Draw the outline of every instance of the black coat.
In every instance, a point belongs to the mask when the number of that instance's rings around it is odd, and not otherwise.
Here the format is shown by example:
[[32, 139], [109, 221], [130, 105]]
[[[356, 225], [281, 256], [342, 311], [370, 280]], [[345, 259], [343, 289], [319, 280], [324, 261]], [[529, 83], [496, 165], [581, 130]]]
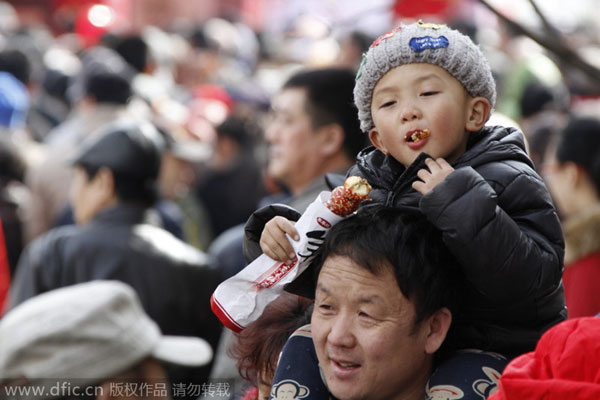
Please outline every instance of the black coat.
[[[163, 229], [144, 223], [145, 209], [137, 207], [120, 205], [100, 212], [91, 222], [81, 226], [66, 226], [54, 229], [32, 242], [22, 254], [11, 290], [10, 303], [12, 307], [37, 294], [61, 287], [93, 280], [119, 280], [132, 286], [136, 291], [146, 312], [157, 323], [164, 334], [203, 337], [216, 350], [221, 330], [221, 324], [211, 311], [209, 299], [220, 280], [217, 271], [208, 267], [206, 255], [176, 238]], [[207, 383], [210, 365], [192, 370], [170, 367], [171, 379], [190, 379], [196, 384]]]
[[510, 355], [532, 350], [544, 330], [567, 318], [561, 279], [563, 269], [564, 243], [560, 223], [547, 188], [526, 153], [522, 133], [514, 128], [485, 127], [481, 132], [471, 134], [467, 152], [452, 164], [455, 169], [445, 180], [424, 196], [411, 188], [418, 170], [425, 167], [426, 154], [422, 154], [407, 168], [372, 147], [363, 150], [358, 156], [356, 165], [347, 174], [365, 177], [373, 188], [370, 196], [375, 202], [398, 208], [419, 209], [442, 232], [445, 243], [460, 262], [468, 282], [463, 312], [454, 317], [454, 332], [448, 340], [456, 346], [490, 350]]

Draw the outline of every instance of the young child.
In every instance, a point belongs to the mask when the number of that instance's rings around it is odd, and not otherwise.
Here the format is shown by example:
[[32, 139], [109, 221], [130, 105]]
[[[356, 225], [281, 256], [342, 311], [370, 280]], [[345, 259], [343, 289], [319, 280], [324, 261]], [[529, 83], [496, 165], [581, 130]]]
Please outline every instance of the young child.
[[[494, 106], [496, 97], [495, 83], [488, 63], [477, 46], [466, 36], [443, 25], [419, 23], [399, 27], [377, 39], [365, 55], [357, 76], [354, 95], [362, 130], [368, 134], [373, 146], [362, 151], [348, 174], [365, 177], [373, 188], [370, 196], [373, 202], [399, 208], [418, 209], [443, 233], [444, 242], [459, 261], [467, 279], [468, 289], [464, 292], [465, 311], [454, 318], [454, 332], [449, 338], [449, 346], [457, 349], [470, 348], [497, 352], [509, 357], [533, 350], [540, 334], [567, 317], [561, 280], [563, 267], [564, 243], [559, 220], [547, 189], [526, 153], [523, 134], [518, 129], [485, 125]], [[284, 233], [293, 238], [296, 233], [292, 222], [276, 216], [266, 224], [260, 242], [264, 253], [277, 260], [288, 260], [293, 250]]]

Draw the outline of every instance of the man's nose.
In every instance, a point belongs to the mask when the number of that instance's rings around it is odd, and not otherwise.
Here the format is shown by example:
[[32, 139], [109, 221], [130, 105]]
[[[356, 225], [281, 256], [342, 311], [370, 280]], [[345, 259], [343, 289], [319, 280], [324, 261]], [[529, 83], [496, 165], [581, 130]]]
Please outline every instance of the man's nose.
[[269, 122], [265, 130], [264, 137], [267, 142], [271, 142], [274, 141], [277, 136], [277, 132], [278, 128], [277, 127], [277, 123], [274, 121], [270, 121], [272, 122]]
[[327, 338], [329, 344], [338, 347], [353, 347], [356, 343], [356, 339], [354, 333], [353, 324], [352, 320], [349, 316], [341, 315], [332, 321], [331, 328]]

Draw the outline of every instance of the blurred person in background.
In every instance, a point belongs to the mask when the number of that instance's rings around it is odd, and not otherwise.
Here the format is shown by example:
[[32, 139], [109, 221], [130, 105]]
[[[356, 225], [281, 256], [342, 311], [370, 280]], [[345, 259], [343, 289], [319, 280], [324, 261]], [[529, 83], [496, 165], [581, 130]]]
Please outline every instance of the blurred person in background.
[[519, 103], [521, 116], [520, 125], [528, 143], [528, 153], [538, 171], [542, 163], [546, 153], [547, 147], [553, 135], [564, 126], [568, 117], [567, 110], [568, 96], [563, 90], [563, 86], [551, 87], [539, 81], [533, 80], [525, 85], [522, 91]]
[[357, 72], [362, 61], [363, 53], [367, 52], [369, 47], [375, 38], [364, 32], [357, 30], [352, 30], [352, 31], [341, 37], [339, 41], [339, 52], [336, 60], [334, 64], [342, 68], [347, 68]]
[[182, 127], [161, 120], [157, 125], [166, 142], [166, 147], [163, 153], [159, 177], [160, 197], [154, 207], [161, 216], [163, 227], [186, 242], [204, 251], [212, 239], [212, 232], [208, 226], [206, 211], [200, 203], [193, 192], [193, 187], [198, 178], [198, 170], [204, 166], [211, 155], [212, 149], [210, 144], [203, 142]]
[[16, 49], [6, 49], [1, 51], [0, 52], [0, 70], [11, 74], [23, 84], [27, 86], [30, 82], [31, 70], [31, 65], [29, 60], [25, 54], [21, 51]]
[[545, 332], [538, 342], [534, 351], [522, 355], [514, 359], [508, 364], [498, 382], [498, 391], [490, 396], [488, 400], [560, 400], [564, 399], [577, 400], [600, 399], [600, 359], [597, 355], [600, 351], [600, 317], [580, 317], [561, 322]]
[[28, 189], [23, 183], [26, 167], [25, 160], [18, 148], [8, 137], [1, 136], [0, 139], [0, 218], [2, 221], [2, 225], [11, 275], [14, 275], [17, 263], [24, 245], [23, 235], [22, 204], [26, 201], [30, 194]]
[[29, 191], [24, 182], [24, 177], [27, 166], [26, 151], [28, 147], [21, 144], [17, 138], [21, 130], [25, 128], [25, 121], [29, 105], [29, 97], [25, 85], [10, 73], [0, 71], [0, 219], [1, 223], [0, 238], [0, 315], [10, 284], [11, 278], [14, 274], [18, 260], [24, 244], [22, 206], [29, 198]]
[[3, 398], [12, 391], [17, 399], [48, 399], [52, 398], [73, 399], [171, 399], [171, 385], [165, 370], [165, 365], [202, 366], [210, 361], [212, 352], [207, 342], [196, 337], [178, 337], [165, 335], [143, 310], [138, 296], [130, 286], [117, 281], [95, 281], [53, 290], [30, 299], [12, 310], [0, 322], [0, 388]]
[[[73, 159], [74, 175], [71, 188], [71, 197], [76, 225], [54, 228], [30, 243], [21, 256], [10, 292], [11, 307], [14, 307], [30, 297], [56, 288], [93, 280], [107, 279], [124, 281], [135, 289], [145, 309], [165, 334], [196, 336], [206, 339], [213, 348], [217, 346], [221, 330], [220, 323], [210, 310], [209, 298], [220, 281], [220, 275], [208, 267], [208, 256], [178, 239], [151, 221], [149, 210], [156, 201], [158, 193], [157, 183], [164, 143], [162, 136], [152, 125], [134, 122], [117, 122], [106, 126], [98, 136], [88, 140]], [[168, 369], [173, 382], [201, 384], [206, 381], [211, 365], [196, 369]]]
[[565, 298], [570, 318], [597, 315], [600, 311], [600, 293], [598, 289], [600, 281], [600, 121], [595, 117], [573, 117], [559, 135], [557, 143], [549, 146], [549, 152], [542, 169], [542, 173], [553, 197], [562, 220], [566, 246], [565, 261], [565, 269], [563, 275]]
[[214, 145], [214, 152], [195, 189], [195, 193], [205, 209], [209, 219], [208, 223], [215, 238], [227, 229], [239, 224], [244, 223], [257, 207], [261, 198], [266, 194], [263, 181], [262, 169], [256, 158], [254, 144], [257, 135], [253, 132], [250, 123], [232, 115], [216, 127], [216, 141]]
[[0, 52], [0, 81], [1, 85], [0, 100], [0, 123], [3, 131], [10, 131], [11, 137], [17, 129], [24, 129], [30, 104], [30, 96], [27, 87], [29, 80], [29, 74], [30, 66], [28, 60], [23, 53], [16, 50], [5, 50]]
[[343, 183], [346, 172], [353, 163], [358, 152], [367, 146], [367, 137], [362, 135], [353, 102], [353, 93], [355, 74], [349, 69], [327, 68], [300, 71], [290, 77], [272, 101], [272, 116], [265, 133], [265, 139], [268, 145], [268, 157], [267, 174], [287, 190], [289, 197], [276, 200], [284, 205], [276, 204], [264, 207], [255, 212], [246, 225], [245, 232], [244, 250], [247, 261], [252, 260], [262, 253], [258, 242], [265, 223], [274, 217], [280, 215], [295, 221], [316, 198], [321, 191], [328, 190]]
[[82, 68], [68, 89], [68, 95], [73, 103], [72, 111], [66, 120], [49, 132], [45, 139], [45, 157], [43, 161], [29, 169], [26, 176], [26, 181], [32, 192], [31, 202], [26, 207], [26, 240], [30, 241], [53, 226], [67, 207], [69, 187], [73, 173], [65, 161], [78, 151], [84, 140], [97, 134], [100, 127], [105, 124], [126, 117], [132, 117], [132, 111], [127, 107], [132, 94], [131, 87], [131, 70], [118, 54], [108, 48], [96, 47], [88, 50], [81, 56]]
[[71, 101], [67, 95], [67, 91], [69, 84], [81, 68], [81, 63], [78, 57], [70, 51], [58, 47], [54, 47], [45, 52], [43, 66], [44, 70], [41, 84], [32, 99], [32, 103], [27, 118], [27, 125], [29, 133], [33, 139], [39, 142], [43, 142], [49, 132], [65, 120], [68, 116], [71, 109]]
[[353, 162], [357, 153], [366, 146], [365, 136], [361, 134], [356, 116], [356, 109], [352, 103], [354, 82], [354, 72], [346, 69], [329, 68], [323, 69], [303, 70], [291, 76], [272, 100], [272, 114], [265, 133], [265, 139], [268, 145], [268, 158], [267, 173], [275, 180], [285, 187], [290, 195], [284, 202], [302, 213], [320, 191], [329, 188], [324, 178], [326, 173], [337, 173], [344, 174]]

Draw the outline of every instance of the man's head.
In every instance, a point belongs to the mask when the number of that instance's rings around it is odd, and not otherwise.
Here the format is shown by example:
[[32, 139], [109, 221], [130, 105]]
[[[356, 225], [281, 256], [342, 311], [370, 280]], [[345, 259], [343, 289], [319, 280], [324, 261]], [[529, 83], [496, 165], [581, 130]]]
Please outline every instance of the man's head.
[[75, 174], [71, 187], [71, 201], [76, 222], [85, 223], [95, 216], [99, 211], [119, 203], [134, 203], [147, 207], [152, 206], [157, 198], [157, 180], [161, 163], [161, 157], [164, 146], [164, 140], [152, 124], [137, 122], [117, 122], [107, 126], [83, 147], [73, 162]]
[[[51, 291], [32, 298], [8, 312], [0, 322], [0, 389], [4, 386], [32, 386], [44, 393], [32, 394], [35, 399], [66, 397], [79, 394], [98, 395], [102, 393], [108, 398], [110, 387], [101, 388], [105, 382], [135, 382], [134, 378], [142, 378], [149, 384], [164, 382], [167, 390], [166, 376], [160, 361], [186, 366], [197, 366], [207, 364], [213, 355], [209, 344], [199, 338], [166, 336], [162, 335], [157, 325], [145, 313], [134, 290], [126, 284], [116, 281], [93, 281]], [[90, 385], [98, 385], [90, 390], [86, 388]]]
[[555, 144], [551, 145], [542, 168], [543, 175], [561, 215], [566, 218], [577, 214], [584, 209], [600, 202], [600, 119], [593, 117], [573, 117], [559, 135]]
[[121, 56], [115, 51], [105, 47], [98, 46], [88, 49], [81, 57], [81, 68], [78, 74], [74, 78], [71, 84], [67, 90], [67, 95], [72, 103], [76, 103], [86, 99], [90, 100], [96, 103], [126, 105], [132, 95], [132, 88], [133, 70]]
[[496, 99], [495, 83], [488, 63], [479, 49], [468, 37], [443, 25], [426, 24], [419, 22], [408, 26], [401, 26], [377, 39], [365, 55], [357, 76], [354, 95], [362, 130], [368, 133], [372, 143], [381, 151], [393, 157], [406, 166], [412, 163], [419, 153], [424, 151], [435, 157], [443, 157], [452, 162], [465, 151], [469, 132], [480, 130], [488, 119]]
[[334, 226], [328, 234], [313, 265], [320, 269], [317, 280], [312, 325], [313, 338], [318, 358], [328, 386], [334, 396], [342, 400], [368, 398], [374, 399], [423, 398], [426, 383], [432, 371], [433, 355], [441, 346], [449, 329], [456, 300], [458, 268], [455, 261], [443, 244], [440, 233], [420, 216], [405, 215], [389, 208], [361, 212]]
[[361, 135], [355, 109], [352, 103], [352, 93], [354, 85], [354, 75], [351, 71], [342, 69], [320, 69], [299, 72], [291, 77], [272, 101], [273, 118], [264, 136], [270, 145], [268, 171], [271, 176], [285, 185], [294, 193], [300, 192], [303, 188], [320, 175], [351, 165], [356, 155], [366, 144], [365, 137]]

